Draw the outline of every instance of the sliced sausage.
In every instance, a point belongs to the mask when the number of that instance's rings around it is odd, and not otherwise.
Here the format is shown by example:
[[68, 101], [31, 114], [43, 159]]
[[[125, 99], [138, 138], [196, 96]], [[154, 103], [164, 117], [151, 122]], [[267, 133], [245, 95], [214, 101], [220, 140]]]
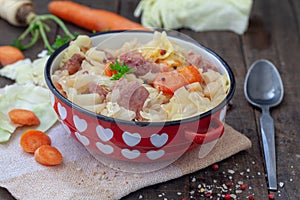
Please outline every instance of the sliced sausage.
[[100, 95], [101, 96], [107, 97], [105, 96], [108, 94], [108, 90], [105, 88], [93, 82], [91, 84], [90, 82], [88, 89], [90, 94], [91, 93], [96, 93]]
[[187, 65], [192, 65], [197, 67], [203, 69], [203, 72], [205, 72], [209, 69], [216, 71], [218, 71], [218, 68], [214, 65], [208, 61], [204, 60], [201, 55], [197, 54], [193, 53], [195, 52], [191, 52], [188, 54], [188, 58]]
[[117, 102], [119, 105], [127, 109], [135, 112], [137, 116], [137, 119], [140, 115], [139, 112], [140, 112], [145, 102], [149, 95], [149, 94], [148, 90], [137, 81], [132, 81], [130, 82], [129, 82], [121, 88]]
[[188, 65], [192, 65], [195, 66], [200, 67], [202, 60], [203, 60], [201, 55], [197, 54], [196, 54], [193, 52], [189, 52], [188, 55]]
[[152, 83], [156, 75], [161, 72], [166, 71], [167, 71], [169, 67], [164, 64], [159, 64], [149, 59], [145, 59], [140, 52], [130, 52], [124, 54], [120, 56], [120, 63], [124, 62], [124, 64], [133, 69], [133, 74], [145, 81], [149, 83]]
[[75, 73], [81, 69], [81, 66], [82, 62], [85, 58], [85, 57], [79, 54], [74, 54], [63, 66], [61, 69], [63, 70], [67, 70], [70, 76], [71, 75]]
[[120, 62], [123, 63], [128, 66], [128, 67], [133, 69], [134, 71], [133, 73], [138, 76], [142, 76], [144, 75], [151, 70], [151, 65], [149, 65], [145, 59], [143, 57], [141, 53], [137, 52], [127, 52], [129, 53], [122, 54], [119, 59], [120, 59]]

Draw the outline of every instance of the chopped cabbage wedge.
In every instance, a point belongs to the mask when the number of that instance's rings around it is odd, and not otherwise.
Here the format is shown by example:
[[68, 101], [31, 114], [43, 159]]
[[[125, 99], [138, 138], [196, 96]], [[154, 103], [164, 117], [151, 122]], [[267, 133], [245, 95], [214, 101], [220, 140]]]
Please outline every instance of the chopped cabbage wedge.
[[9, 111], [16, 108], [27, 109], [33, 111], [38, 117], [40, 121], [40, 125], [32, 127], [19, 127], [24, 129], [28, 128], [32, 128], [37, 129], [43, 131], [47, 131], [58, 119], [56, 114], [51, 105], [49, 94], [49, 90], [43, 87], [34, 85], [33, 83], [29, 83], [21, 85], [16, 83], [12, 85], [6, 86], [0, 90], [0, 142], [5, 142], [9, 140], [11, 135], [19, 126], [16, 124], [11, 123], [8, 114]]
[[141, 20], [143, 25], [147, 27], [160, 28], [172, 29], [185, 28], [189, 28], [195, 31], [220, 30], [230, 30], [238, 34], [243, 34], [247, 28], [249, 19], [249, 15], [253, 4], [253, 0], [197, 0], [141, 0], [135, 11], [134, 15], [137, 17], [142, 15]]
[[45, 87], [46, 85], [44, 77], [44, 69], [49, 56], [45, 56], [45, 57], [37, 59], [32, 62], [30, 61], [32, 60], [28, 59], [21, 60], [12, 64], [8, 65], [0, 70], [0, 75], [4, 76], [13, 80], [15, 80], [16, 83], [20, 84], [33, 83], [36, 85], [44, 86]]

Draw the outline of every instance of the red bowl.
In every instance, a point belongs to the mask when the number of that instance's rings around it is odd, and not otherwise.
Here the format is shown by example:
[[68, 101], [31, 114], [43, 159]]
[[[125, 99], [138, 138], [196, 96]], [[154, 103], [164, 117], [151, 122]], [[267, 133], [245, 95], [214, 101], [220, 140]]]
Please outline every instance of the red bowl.
[[[207, 48], [202, 46], [193, 40], [185, 36], [179, 35], [172, 36], [168, 32], [168, 37], [173, 40], [179, 45], [200, 54], [207, 60], [211, 62], [218, 67], [220, 72], [226, 74], [230, 83], [230, 89], [225, 99], [218, 105], [212, 109], [202, 114], [181, 120], [161, 122], [143, 122], [129, 121], [112, 118], [89, 111], [73, 103], [62, 95], [54, 86], [51, 76], [57, 68], [62, 56], [62, 52], [66, 49], [68, 45], [66, 45], [57, 50], [48, 60], [45, 71], [45, 76], [46, 82], [51, 92], [51, 100], [53, 107], [69, 133], [94, 155], [98, 155], [122, 161], [139, 162], [156, 162], [173, 160], [178, 158], [185, 153], [204, 143], [212, 142], [221, 137], [224, 131], [223, 125], [226, 112], [226, 108], [228, 103], [232, 97], [235, 89], [235, 83], [234, 76], [230, 68], [224, 60], [215, 53]], [[104, 32], [91, 36], [93, 46], [101, 44], [102, 47], [119, 48], [124, 42], [133, 40], [135, 38], [144, 43], [152, 39], [154, 32], [138, 31], [126, 31], [122, 32]]]

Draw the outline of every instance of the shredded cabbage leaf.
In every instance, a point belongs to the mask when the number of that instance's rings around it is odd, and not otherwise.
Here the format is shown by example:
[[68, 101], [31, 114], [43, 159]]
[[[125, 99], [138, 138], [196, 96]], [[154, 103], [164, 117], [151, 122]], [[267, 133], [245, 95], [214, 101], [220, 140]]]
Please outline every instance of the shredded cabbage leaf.
[[44, 75], [44, 69], [49, 56], [47, 56], [37, 59], [32, 62], [30, 59], [26, 59], [18, 61], [12, 64], [6, 66], [1, 69], [0, 70], [0, 75], [9, 78], [13, 80], [15, 80], [16, 83], [20, 84], [33, 83], [33, 84], [41, 86], [46, 87], [46, 85]]
[[32, 111], [36, 114], [40, 121], [40, 125], [32, 127], [19, 127], [24, 129], [28, 128], [32, 128], [43, 131], [46, 131], [53, 126], [56, 122], [58, 118], [55, 112], [52, 107], [49, 96], [49, 90], [43, 87], [34, 85], [33, 83], [27, 83], [22, 85], [15, 83], [16, 84], [6, 86], [0, 90], [0, 143], [8, 141], [11, 137], [11, 136], [19, 126], [16, 124], [11, 123], [8, 114], [9, 111], [16, 108], [27, 109]]

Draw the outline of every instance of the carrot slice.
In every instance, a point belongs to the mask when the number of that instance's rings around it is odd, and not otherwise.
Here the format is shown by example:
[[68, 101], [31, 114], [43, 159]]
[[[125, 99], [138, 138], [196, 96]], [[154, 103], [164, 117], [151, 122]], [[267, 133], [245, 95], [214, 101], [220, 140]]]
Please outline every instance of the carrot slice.
[[165, 72], [160, 73], [155, 79], [153, 83], [154, 87], [165, 94], [169, 95], [173, 95], [174, 92], [181, 87], [195, 82], [201, 82], [202, 78], [199, 71], [197, 67], [193, 66], [185, 66], [180, 68], [173, 71]]
[[43, 165], [48, 166], [52, 166], [57, 165], [61, 163], [62, 163], [62, 159], [63, 159], [62, 155], [58, 149], [52, 146], [48, 145], [41, 145], [34, 153], [34, 157], [37, 162]]
[[174, 92], [181, 87], [187, 84], [185, 78], [176, 71], [172, 71], [168, 72], [163, 72], [157, 75], [157, 76], [153, 82], [154, 87], [160, 91], [167, 95], [173, 95]]
[[32, 153], [34, 153], [40, 146], [45, 145], [49, 145], [51, 144], [51, 140], [49, 136], [45, 133], [41, 131], [32, 129], [30, 130], [25, 131], [21, 137], [20, 142], [20, 144], [25, 152]]
[[105, 75], [110, 77], [114, 75], [112, 74], [116, 74], [119, 73], [115, 70], [112, 70], [111, 68], [111, 64], [113, 63], [109, 62], [104, 66], [104, 71]]
[[22, 52], [17, 48], [10, 46], [1, 46], [0, 49], [0, 62], [2, 66], [6, 66], [6, 65], [14, 63], [25, 58]]
[[35, 113], [29, 110], [21, 109], [14, 109], [10, 111], [9, 112], [8, 114], [10, 119], [13, 123], [18, 124], [22, 126], [26, 125], [27, 126], [39, 125], [40, 124], [40, 120], [39, 119], [35, 114]]
[[188, 66], [182, 67], [177, 70], [179, 74], [181, 74], [186, 80], [189, 84], [192, 83], [197, 82], [201, 82], [202, 80], [200, 73], [197, 67], [190, 65], [192, 66]]

